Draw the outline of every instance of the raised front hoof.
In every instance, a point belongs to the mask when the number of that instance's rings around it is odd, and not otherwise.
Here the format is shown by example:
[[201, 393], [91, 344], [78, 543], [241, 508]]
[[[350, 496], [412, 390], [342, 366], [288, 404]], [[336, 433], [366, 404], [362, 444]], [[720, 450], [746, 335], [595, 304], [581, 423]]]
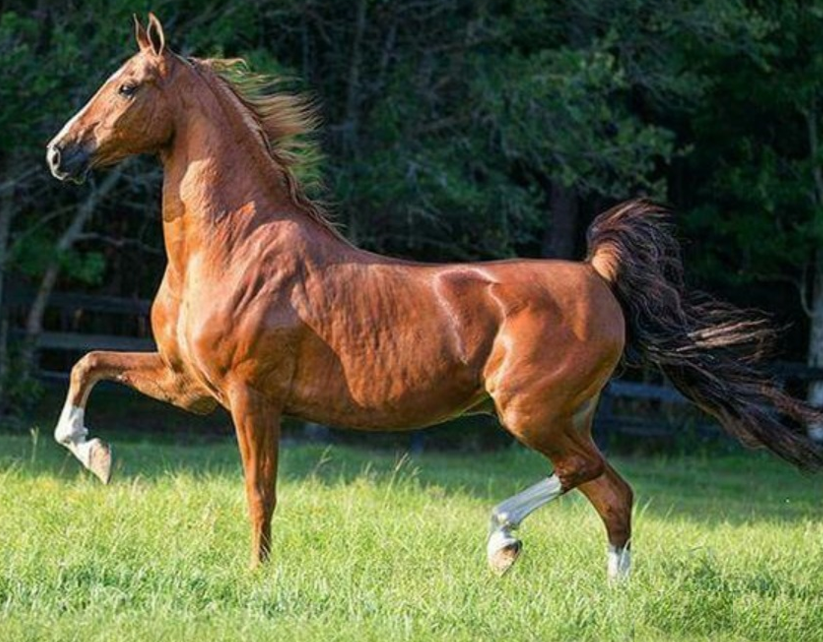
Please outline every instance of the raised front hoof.
[[493, 551], [488, 551], [488, 563], [490, 568], [496, 575], [501, 576], [507, 572], [514, 564], [521, 552], [522, 548], [522, 543], [518, 540], [512, 540], [504, 546]]
[[98, 439], [94, 439], [89, 442], [89, 458], [88, 469], [104, 484], [109, 484], [112, 473], [112, 462], [111, 447], [107, 444]]

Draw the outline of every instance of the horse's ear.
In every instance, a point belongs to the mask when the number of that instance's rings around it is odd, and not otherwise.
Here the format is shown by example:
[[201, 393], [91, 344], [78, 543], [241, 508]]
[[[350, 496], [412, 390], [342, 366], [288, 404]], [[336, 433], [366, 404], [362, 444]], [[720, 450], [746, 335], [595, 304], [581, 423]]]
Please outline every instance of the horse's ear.
[[147, 31], [147, 35], [150, 46], [154, 54], [159, 56], [163, 53], [165, 45], [165, 38], [162, 25], [155, 15], [150, 12], [149, 15], [149, 22]]
[[141, 23], [137, 15], [138, 14], [133, 14], [134, 27], [135, 31], [135, 38], [139, 48], [142, 51], [146, 50], [150, 45], [146, 30]]

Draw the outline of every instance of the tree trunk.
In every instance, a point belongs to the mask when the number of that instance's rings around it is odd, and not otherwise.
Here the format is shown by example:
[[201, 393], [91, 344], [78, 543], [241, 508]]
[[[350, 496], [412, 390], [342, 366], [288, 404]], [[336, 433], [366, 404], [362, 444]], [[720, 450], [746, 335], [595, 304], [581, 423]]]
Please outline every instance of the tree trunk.
[[542, 253], [545, 258], [570, 259], [575, 258], [576, 240], [578, 227], [579, 207], [575, 187], [567, 187], [558, 181], [554, 180], [550, 182], [550, 220], [543, 238], [542, 247]]
[[27, 316], [25, 330], [25, 337], [21, 352], [21, 377], [27, 379], [31, 377], [37, 367], [37, 343], [43, 328], [43, 320], [50, 296], [57, 282], [61, 270], [60, 259], [61, 255], [70, 249], [82, 234], [85, 226], [99, 203], [115, 186], [122, 174], [124, 168], [116, 167], [108, 172], [103, 181], [97, 186], [92, 187], [88, 196], [77, 209], [74, 217], [55, 245], [53, 257], [47, 266]]

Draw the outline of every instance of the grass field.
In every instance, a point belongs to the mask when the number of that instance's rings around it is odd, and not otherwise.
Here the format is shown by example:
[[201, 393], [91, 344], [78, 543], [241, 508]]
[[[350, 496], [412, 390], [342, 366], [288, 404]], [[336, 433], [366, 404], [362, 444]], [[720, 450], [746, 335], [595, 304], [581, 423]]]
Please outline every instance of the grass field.
[[118, 463], [113, 484], [106, 488], [93, 481], [51, 441], [0, 435], [0, 640], [119, 640], [530, 640], [823, 640], [823, 517], [820, 479], [804, 478], [782, 464], [756, 453], [724, 458], [616, 459], [616, 463], [636, 488], [635, 572], [628, 586], [608, 587], [604, 570], [605, 540], [601, 523], [581, 495], [566, 496], [532, 516], [521, 529], [526, 549], [510, 574], [498, 579], [486, 570], [484, 549], [489, 507], [547, 473], [542, 459], [519, 448], [495, 454], [400, 456], [335, 447], [293, 446], [285, 449], [281, 468], [280, 501], [274, 524], [275, 560], [262, 570], [248, 571], [248, 531], [237, 451], [232, 442], [186, 446], [113, 440]]

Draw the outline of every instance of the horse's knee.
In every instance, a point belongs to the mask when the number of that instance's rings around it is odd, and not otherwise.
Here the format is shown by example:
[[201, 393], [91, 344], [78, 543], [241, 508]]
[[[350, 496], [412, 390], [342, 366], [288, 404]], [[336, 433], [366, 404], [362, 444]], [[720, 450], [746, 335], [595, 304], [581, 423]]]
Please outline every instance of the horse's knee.
[[74, 365], [71, 371], [71, 379], [73, 383], [81, 384], [87, 381], [101, 366], [101, 357], [99, 352], [92, 351], [86, 354]]

